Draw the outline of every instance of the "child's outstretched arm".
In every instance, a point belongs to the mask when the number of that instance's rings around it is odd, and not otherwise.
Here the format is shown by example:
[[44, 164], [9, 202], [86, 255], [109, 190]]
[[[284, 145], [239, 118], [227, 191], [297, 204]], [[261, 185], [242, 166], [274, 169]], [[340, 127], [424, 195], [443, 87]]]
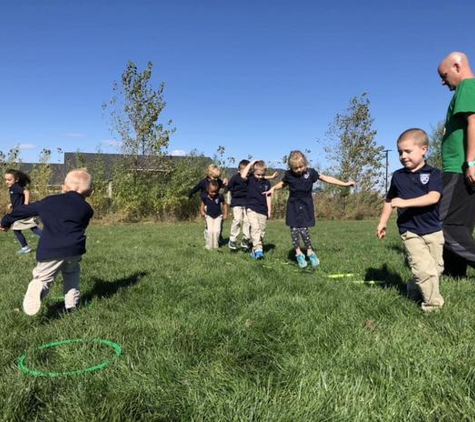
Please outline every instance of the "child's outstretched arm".
[[355, 186], [355, 182], [353, 181], [344, 182], [334, 177], [322, 174], [319, 174], [319, 179], [327, 183], [343, 187]]
[[271, 180], [277, 178], [279, 174], [276, 170], [273, 174], [269, 175], [265, 175], [264, 178], [267, 180]]
[[382, 212], [381, 214], [379, 223], [377, 227], [377, 228], [376, 234], [379, 240], [383, 239], [386, 235], [387, 223], [392, 212], [393, 208], [391, 204], [391, 201], [386, 200], [383, 206]]
[[430, 191], [430, 192], [422, 196], [410, 199], [404, 199], [396, 197], [397, 198], [392, 199], [391, 204], [392, 208], [402, 208], [423, 207], [433, 205], [438, 203], [441, 197], [440, 193], [436, 191]]
[[280, 181], [270, 189], [267, 191], [263, 192], [263, 196], [264, 195], [270, 196], [273, 195], [274, 191], [282, 188], [287, 185], [282, 181]]
[[201, 202], [200, 209], [200, 215], [204, 220], [206, 216], [205, 210], [205, 206], [204, 202]]

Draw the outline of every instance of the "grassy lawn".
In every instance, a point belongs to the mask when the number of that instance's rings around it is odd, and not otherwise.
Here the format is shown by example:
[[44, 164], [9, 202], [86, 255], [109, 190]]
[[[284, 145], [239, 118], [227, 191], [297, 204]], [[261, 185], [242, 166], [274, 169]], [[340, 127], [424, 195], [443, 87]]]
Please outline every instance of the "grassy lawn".
[[[242, 252], [204, 250], [203, 223], [111, 225], [92, 225], [88, 232], [88, 251], [82, 262], [82, 307], [72, 314], [60, 314], [62, 283], [58, 280], [37, 317], [26, 317], [19, 310], [35, 261], [33, 256], [15, 256], [18, 244], [11, 232], [0, 236], [1, 289], [0, 338], [1, 358], [0, 413], [3, 421], [433, 421], [475, 420], [475, 314], [473, 278], [457, 282], [444, 278], [441, 288], [447, 305], [440, 313], [424, 314], [403, 295], [406, 281], [410, 278], [394, 221], [388, 238], [380, 243], [374, 236], [376, 221], [321, 222], [311, 231], [322, 265], [316, 270], [300, 270], [293, 261], [289, 231], [281, 221], [269, 221], [266, 239], [267, 252], [265, 261], [255, 262]], [[36, 377], [20, 372], [16, 361], [26, 352], [28, 368], [49, 372], [60, 372], [82, 369], [112, 360], [110, 367], [90, 374], [65, 377]], [[36, 347], [57, 341], [76, 338], [109, 340], [122, 346], [123, 354], [115, 359], [113, 349], [104, 344], [89, 342], [68, 344], [41, 350]], [[352, 277], [337, 279], [327, 277], [336, 273], [353, 273]], [[36, 246], [34, 235], [28, 234], [32, 246]], [[372, 286], [363, 280], [381, 281]]]

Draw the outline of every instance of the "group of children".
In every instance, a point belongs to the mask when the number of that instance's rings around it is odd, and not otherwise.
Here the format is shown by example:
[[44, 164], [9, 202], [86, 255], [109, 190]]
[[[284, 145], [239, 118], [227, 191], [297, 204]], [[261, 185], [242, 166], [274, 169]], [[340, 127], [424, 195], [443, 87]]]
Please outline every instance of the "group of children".
[[[271, 197], [275, 191], [288, 186], [289, 192], [286, 211], [286, 223], [290, 228], [291, 241], [299, 268], [307, 267], [307, 259], [314, 268], [320, 264], [311, 240], [309, 228], [315, 226], [315, 211], [313, 199], [313, 186], [318, 180], [342, 187], [355, 186], [353, 181], [343, 181], [331, 176], [320, 174], [310, 166], [304, 154], [299, 151], [291, 151], [288, 160], [288, 169], [280, 182], [272, 186], [270, 181], [279, 174], [266, 175], [267, 167], [263, 160], [242, 160], [239, 164], [239, 172], [228, 180], [220, 180], [220, 168], [213, 164], [208, 167], [207, 175], [189, 193], [190, 198], [197, 192], [201, 192], [200, 214], [206, 221], [206, 249], [219, 248], [223, 220], [228, 219], [229, 207], [221, 191], [224, 186], [230, 191], [230, 203], [233, 214], [229, 242], [229, 249], [238, 250], [238, 235], [242, 232], [241, 249], [250, 250], [252, 259], [264, 259], [263, 243], [267, 221], [271, 216]], [[5, 181], [10, 191], [9, 213], [2, 218], [0, 228], [4, 231], [12, 228], [21, 245], [20, 253], [26, 253], [30, 250], [20, 230], [30, 227], [40, 238], [37, 250], [37, 264], [23, 301], [24, 313], [34, 316], [40, 310], [42, 298], [46, 295], [56, 276], [62, 272], [66, 311], [74, 310], [79, 305], [79, 263], [85, 251], [85, 231], [94, 212], [85, 199], [92, 191], [91, 177], [85, 170], [77, 169], [68, 173], [63, 184], [63, 194], [50, 196], [30, 204], [27, 188], [28, 176], [16, 170], [8, 170], [5, 174]], [[414, 279], [407, 285], [409, 297], [419, 301], [424, 312], [440, 309], [445, 302], [439, 290], [439, 278], [443, 270], [442, 250], [444, 241], [438, 210], [438, 204], [442, 194], [442, 172], [426, 164], [425, 159], [429, 143], [427, 133], [416, 128], [404, 131], [397, 140], [399, 157], [403, 167], [394, 173], [386, 196], [376, 234], [382, 240], [386, 235], [388, 221], [393, 209], [398, 211], [397, 223]], [[38, 229], [37, 220], [25, 220], [37, 217], [41, 218], [43, 230]], [[301, 248], [300, 238], [304, 242], [306, 257]]]
[[313, 267], [319, 266], [319, 260], [312, 245], [309, 227], [315, 226], [315, 216], [313, 198], [313, 186], [317, 180], [343, 187], [354, 186], [354, 181], [344, 182], [334, 177], [320, 174], [314, 169], [310, 167], [304, 154], [300, 151], [291, 151], [288, 160], [289, 170], [285, 172], [283, 179], [272, 187], [269, 180], [278, 177], [277, 171], [270, 175], [266, 175], [267, 168], [265, 162], [261, 160], [243, 160], [239, 163], [238, 172], [229, 181], [220, 179], [220, 170], [214, 163], [208, 167], [206, 178], [200, 181], [190, 192], [189, 197], [200, 190], [202, 191], [201, 215], [207, 221], [206, 234], [206, 249], [219, 248], [218, 238], [222, 228], [222, 220], [228, 217], [228, 206], [223, 195], [218, 193], [221, 187], [227, 187], [230, 193], [231, 199], [230, 203], [233, 214], [228, 246], [235, 251], [238, 247], [238, 237], [242, 229], [242, 236], [241, 247], [246, 250], [251, 248], [251, 258], [256, 259], [264, 259], [263, 240], [265, 235], [267, 221], [272, 215], [271, 197], [275, 191], [288, 186], [289, 190], [289, 197], [287, 202], [286, 223], [290, 228], [292, 243], [298, 264], [302, 269], [308, 265], [300, 246], [300, 237], [305, 245], [308, 259]]

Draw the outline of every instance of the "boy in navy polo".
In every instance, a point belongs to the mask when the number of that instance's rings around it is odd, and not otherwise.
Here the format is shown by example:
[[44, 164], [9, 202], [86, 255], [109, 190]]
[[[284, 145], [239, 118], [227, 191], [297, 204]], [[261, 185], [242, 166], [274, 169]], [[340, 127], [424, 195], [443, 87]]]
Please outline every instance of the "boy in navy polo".
[[441, 223], [439, 216], [438, 204], [442, 194], [442, 171], [425, 164], [425, 155], [428, 149], [429, 140], [425, 131], [416, 128], [407, 130], [400, 135], [397, 142], [399, 158], [404, 167], [393, 174], [390, 187], [386, 197], [379, 223], [377, 227], [377, 235], [380, 240], [386, 236], [386, 227], [393, 208], [397, 208], [398, 212], [397, 224], [408, 258], [414, 280], [408, 283], [408, 296], [415, 298], [414, 292], [422, 298], [421, 310], [430, 311], [442, 308], [444, 300], [439, 291], [439, 278], [443, 270], [443, 248], [444, 240]]
[[75, 309], [79, 302], [80, 259], [86, 251], [85, 247], [86, 241], [85, 231], [93, 214], [93, 208], [85, 201], [85, 197], [89, 196], [91, 191], [91, 177], [86, 171], [78, 169], [68, 173], [63, 184], [63, 194], [49, 196], [40, 201], [27, 205], [19, 206], [10, 214], [5, 215], [1, 221], [1, 230], [7, 231], [16, 220], [35, 216], [39, 216], [43, 222], [44, 228], [38, 244], [36, 257], [38, 262], [33, 271], [33, 279], [29, 285], [23, 301], [24, 312], [28, 315], [34, 315], [39, 312], [41, 305], [41, 300], [48, 292], [51, 285], [58, 273], [62, 273], [63, 278], [65, 309], [69, 311]]
[[[223, 220], [228, 219], [228, 206], [223, 195], [219, 193], [220, 186], [218, 181], [214, 180], [210, 180], [207, 187], [207, 195], [202, 200], [200, 208], [200, 214], [206, 221], [206, 249], [217, 249], [219, 246], [219, 239]], [[222, 208], [224, 208], [224, 214], [222, 209]]]
[[271, 188], [271, 183], [264, 177], [267, 169], [265, 162], [261, 160], [254, 160], [248, 164], [240, 172], [242, 178], [247, 180], [246, 211], [250, 226], [251, 231], [252, 249], [251, 257], [254, 259], [264, 259], [262, 242], [265, 235], [267, 219], [271, 217], [271, 197], [263, 194]]

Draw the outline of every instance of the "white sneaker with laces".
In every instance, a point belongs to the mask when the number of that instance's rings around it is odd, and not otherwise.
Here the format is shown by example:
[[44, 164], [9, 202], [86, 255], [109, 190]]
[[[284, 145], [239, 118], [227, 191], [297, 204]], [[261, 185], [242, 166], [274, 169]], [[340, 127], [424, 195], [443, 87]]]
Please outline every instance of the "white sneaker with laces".
[[29, 284], [23, 302], [23, 309], [26, 314], [31, 316], [36, 315], [39, 311], [41, 307], [41, 296], [43, 289], [43, 283], [37, 280], [32, 280]]

